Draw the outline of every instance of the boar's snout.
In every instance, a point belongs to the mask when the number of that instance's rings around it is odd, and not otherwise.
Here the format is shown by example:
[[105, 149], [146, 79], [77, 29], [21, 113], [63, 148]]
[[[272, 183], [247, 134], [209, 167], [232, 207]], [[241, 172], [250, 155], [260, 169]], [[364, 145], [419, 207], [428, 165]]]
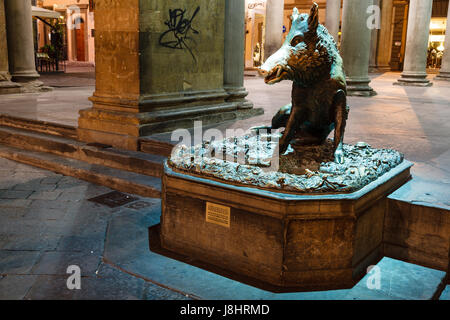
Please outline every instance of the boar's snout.
[[257, 72], [258, 70], [259, 75], [265, 77], [269, 74], [269, 71], [266, 70], [261, 68], [262, 67], [258, 67]]
[[291, 70], [288, 64], [288, 60], [292, 53], [288, 46], [282, 46], [278, 51], [268, 58], [264, 64], [258, 69], [259, 74], [264, 77], [265, 83], [270, 84], [274, 84], [283, 80], [290, 78]]

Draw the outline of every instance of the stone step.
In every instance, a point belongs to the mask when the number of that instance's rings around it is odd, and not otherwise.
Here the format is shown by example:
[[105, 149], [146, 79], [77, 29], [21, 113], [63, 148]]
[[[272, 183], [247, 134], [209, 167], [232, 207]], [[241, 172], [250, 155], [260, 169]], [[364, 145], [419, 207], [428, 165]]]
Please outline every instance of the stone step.
[[427, 267], [449, 272], [450, 268], [450, 201], [450, 191], [447, 184], [434, 181], [427, 181], [414, 175], [412, 179], [388, 196], [387, 207], [387, 213], [385, 217], [385, 225], [383, 238], [385, 255]]
[[160, 155], [116, 149], [108, 146], [97, 144], [88, 144], [65, 137], [53, 135], [4, 126], [0, 126], [0, 138], [1, 144], [32, 151], [45, 152], [94, 164], [156, 177], [162, 177], [163, 163], [167, 158]]
[[4, 114], [0, 114], [0, 125], [15, 128], [21, 129], [34, 132], [38, 132], [56, 136], [60, 136], [72, 139], [77, 139], [77, 132], [76, 127], [44, 121], [38, 120], [27, 119], [8, 115]]
[[154, 177], [112, 168], [96, 164], [92, 164], [82, 161], [42, 152], [23, 150], [8, 146], [0, 145], [0, 157], [48, 170], [68, 176], [70, 176], [116, 190], [146, 197], [159, 198], [161, 195], [161, 179], [158, 177]]
[[166, 140], [165, 138], [169, 135], [165, 134], [159, 134], [157, 135], [140, 139], [140, 151], [145, 153], [152, 154], [158, 154], [164, 156], [169, 157], [173, 148], [177, 144]]

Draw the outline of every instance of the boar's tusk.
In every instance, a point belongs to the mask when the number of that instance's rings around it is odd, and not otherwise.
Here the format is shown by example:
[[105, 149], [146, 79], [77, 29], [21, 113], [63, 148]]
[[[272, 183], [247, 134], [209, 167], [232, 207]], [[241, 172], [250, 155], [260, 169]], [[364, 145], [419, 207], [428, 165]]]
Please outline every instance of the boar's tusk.
[[278, 69], [277, 73], [276, 78], [280, 77], [282, 70], [283, 70], [281, 66], [279, 66]]
[[264, 77], [265, 77], [267, 76], [269, 72], [263, 69], [259, 68], [257, 69], [259, 70], [257, 70], [260, 75]]

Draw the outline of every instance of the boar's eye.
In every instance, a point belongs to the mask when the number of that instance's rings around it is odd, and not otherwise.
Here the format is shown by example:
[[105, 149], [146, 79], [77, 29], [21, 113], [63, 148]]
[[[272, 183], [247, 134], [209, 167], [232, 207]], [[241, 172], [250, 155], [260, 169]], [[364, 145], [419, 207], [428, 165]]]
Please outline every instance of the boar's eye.
[[297, 36], [293, 38], [291, 42], [291, 46], [293, 47], [298, 46], [296, 45], [304, 41], [304, 37], [302, 36]]

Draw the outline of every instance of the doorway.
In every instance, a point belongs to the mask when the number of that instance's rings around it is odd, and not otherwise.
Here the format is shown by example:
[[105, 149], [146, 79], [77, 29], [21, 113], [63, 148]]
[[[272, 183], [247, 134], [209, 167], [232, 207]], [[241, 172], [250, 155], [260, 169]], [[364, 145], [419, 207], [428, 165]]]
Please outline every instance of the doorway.
[[79, 61], [86, 61], [86, 57], [85, 36], [85, 24], [84, 20], [80, 17], [77, 17], [74, 22], [76, 27], [75, 30], [75, 34], [76, 56], [76, 60]]

